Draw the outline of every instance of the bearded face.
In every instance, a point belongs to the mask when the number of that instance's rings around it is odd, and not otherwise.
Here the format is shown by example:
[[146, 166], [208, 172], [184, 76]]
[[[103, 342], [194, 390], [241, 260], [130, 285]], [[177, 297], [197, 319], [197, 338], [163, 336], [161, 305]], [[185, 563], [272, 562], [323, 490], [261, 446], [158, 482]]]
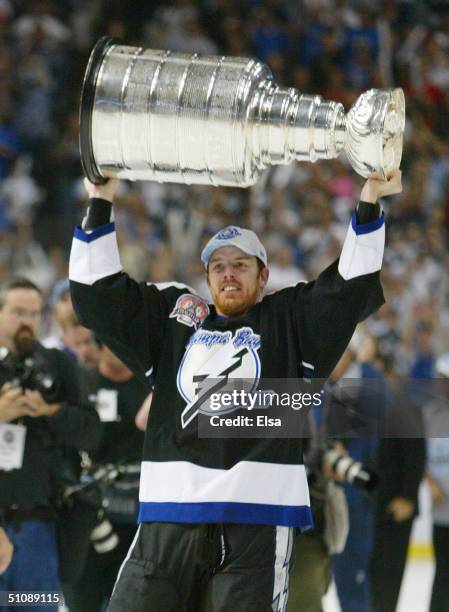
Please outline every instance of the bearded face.
[[239, 316], [249, 311], [258, 301], [268, 278], [268, 272], [267, 268], [260, 269], [256, 257], [248, 255], [235, 246], [226, 246], [216, 250], [211, 257], [208, 268], [207, 280], [214, 304], [219, 314], [226, 316]]
[[5, 346], [9, 349], [25, 354], [32, 351], [36, 339], [42, 306], [42, 300], [40, 294], [33, 289], [25, 288], [15, 288], [8, 291], [5, 296], [3, 305], [0, 311], [0, 344]]

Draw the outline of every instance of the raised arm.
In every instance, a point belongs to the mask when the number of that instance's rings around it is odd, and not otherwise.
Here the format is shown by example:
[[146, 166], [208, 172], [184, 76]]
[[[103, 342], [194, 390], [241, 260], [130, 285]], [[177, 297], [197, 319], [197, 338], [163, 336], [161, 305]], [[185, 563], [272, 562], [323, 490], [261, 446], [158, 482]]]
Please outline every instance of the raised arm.
[[381, 197], [400, 193], [402, 189], [400, 170], [395, 170], [387, 180], [382, 180], [375, 174], [366, 181], [361, 191], [360, 202], [357, 209], [354, 213], [348, 230], [339, 261], [338, 270], [343, 279], [347, 280], [381, 270], [385, 239], [384, 215], [380, 208], [378, 201]]
[[387, 180], [382, 180], [376, 175], [371, 176], [362, 188], [360, 202], [353, 214], [339, 259], [322, 272], [314, 282], [300, 286], [297, 295], [298, 331], [303, 357], [303, 365], [306, 375], [322, 378], [329, 376], [348, 344], [358, 323], [377, 310], [384, 302], [383, 292], [380, 282], [380, 276], [385, 240], [384, 214], [377, 201], [381, 197], [398, 193], [402, 190], [400, 171], [394, 171]]
[[104, 185], [94, 185], [85, 179], [85, 187], [90, 197], [88, 210], [81, 227], [76, 227], [71, 251], [69, 272], [73, 304], [81, 323], [94, 331], [99, 338], [143, 380], [148, 381], [158, 360], [160, 346], [164, 327], [168, 314], [168, 306], [162, 294], [155, 286], [136, 282], [123, 272], [118, 249], [112, 208], [112, 204], [119, 182], [112, 178]]

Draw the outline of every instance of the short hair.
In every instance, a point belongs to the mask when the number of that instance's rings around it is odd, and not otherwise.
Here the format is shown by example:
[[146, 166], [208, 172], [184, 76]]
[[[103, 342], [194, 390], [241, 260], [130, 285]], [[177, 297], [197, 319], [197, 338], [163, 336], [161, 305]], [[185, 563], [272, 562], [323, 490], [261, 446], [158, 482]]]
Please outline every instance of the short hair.
[[13, 290], [18, 289], [32, 290], [38, 293], [41, 298], [42, 296], [42, 290], [34, 283], [25, 277], [14, 277], [1, 285], [0, 290], [0, 309], [4, 307], [5, 300], [7, 293]]
[[64, 332], [74, 327], [82, 326], [75, 312], [70, 310], [65, 316], [57, 318], [59, 325]]
[[[59, 318], [58, 322], [61, 329], [64, 332], [75, 327], [82, 327], [91, 331], [90, 328], [86, 328], [80, 321], [75, 311], [70, 311], [64, 316]], [[101, 342], [92, 330], [92, 339], [99, 347], [103, 346]]]
[[267, 267], [262, 260], [257, 257], [256, 258], [257, 264], [258, 266], [258, 270], [260, 274], [266, 267]]

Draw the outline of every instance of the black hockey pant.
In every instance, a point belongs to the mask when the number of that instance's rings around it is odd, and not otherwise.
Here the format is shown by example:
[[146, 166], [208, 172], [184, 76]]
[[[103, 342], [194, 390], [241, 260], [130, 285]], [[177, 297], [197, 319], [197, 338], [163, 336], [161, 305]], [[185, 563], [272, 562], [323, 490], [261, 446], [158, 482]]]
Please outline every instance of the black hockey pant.
[[202, 524], [142, 523], [121, 570], [107, 612], [284, 612], [288, 594], [289, 565], [293, 538], [293, 529], [285, 527], [233, 524]]

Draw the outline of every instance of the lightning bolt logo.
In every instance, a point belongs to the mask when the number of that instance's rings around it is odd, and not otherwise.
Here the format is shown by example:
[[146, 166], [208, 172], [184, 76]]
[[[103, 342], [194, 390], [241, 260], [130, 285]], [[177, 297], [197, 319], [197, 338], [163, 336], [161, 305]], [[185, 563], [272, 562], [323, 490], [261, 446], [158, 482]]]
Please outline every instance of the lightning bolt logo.
[[[239, 368], [242, 364], [243, 358], [248, 351], [245, 346], [230, 359], [234, 362], [217, 375], [209, 373], [195, 375], [192, 379], [194, 383], [198, 383], [196, 390], [196, 395], [194, 399], [188, 403], [182, 413], [181, 418], [182, 427], [185, 428], [197, 415], [202, 404], [208, 400], [213, 394], [218, 392], [226, 386], [228, 382], [230, 374]], [[208, 379], [210, 384], [207, 384]], [[215, 379], [220, 378], [220, 380]]]

